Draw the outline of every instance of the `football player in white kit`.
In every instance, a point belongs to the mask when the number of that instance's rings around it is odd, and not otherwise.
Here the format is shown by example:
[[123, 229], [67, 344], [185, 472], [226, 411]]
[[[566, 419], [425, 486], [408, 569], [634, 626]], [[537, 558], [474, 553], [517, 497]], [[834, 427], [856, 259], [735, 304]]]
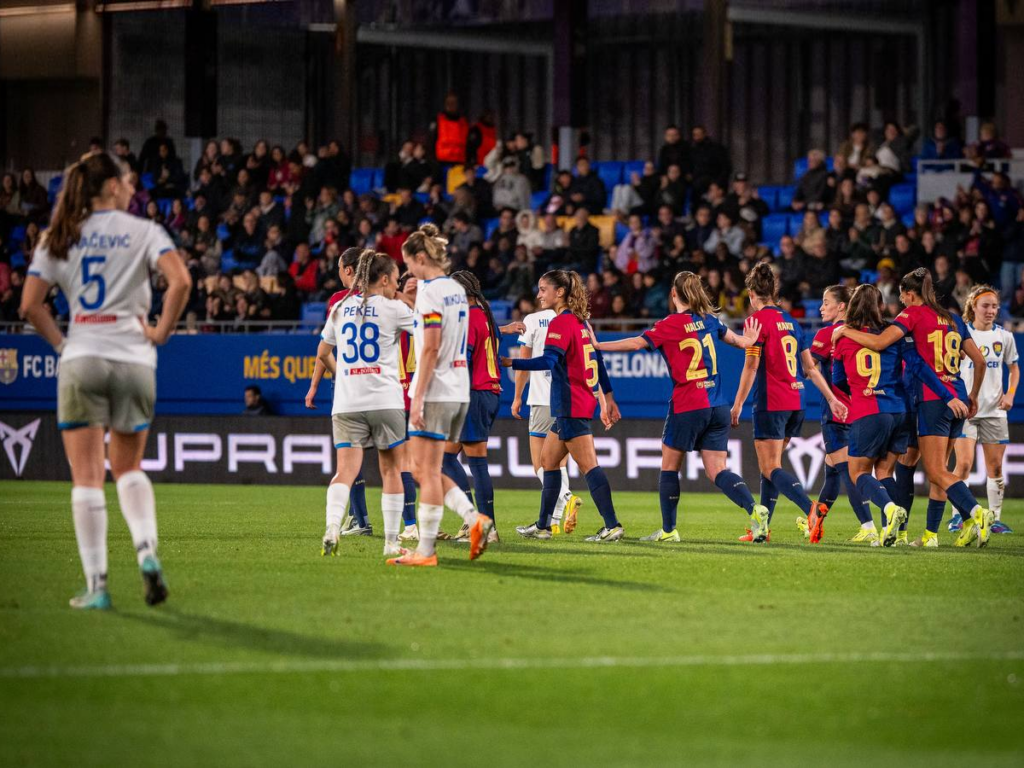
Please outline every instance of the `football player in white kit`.
[[[1012, 529], [1000, 520], [1005, 488], [1002, 468], [1004, 456], [1009, 439], [1007, 413], [1012, 407], [1020, 376], [1017, 351], [1013, 334], [995, 323], [1000, 307], [998, 293], [989, 285], [979, 285], [973, 289], [965, 303], [964, 319], [967, 323], [970, 334], [985, 358], [988, 370], [979, 393], [977, 414], [965, 422], [962, 437], [956, 440], [956, 474], [966, 482], [974, 463], [977, 443], [982, 445], [987, 481], [988, 506], [996, 519], [991, 528], [992, 533], [1012, 533]], [[973, 381], [974, 367], [969, 358], [964, 358], [960, 374], [969, 390]], [[949, 526], [949, 531], [959, 531], [962, 527], [962, 517], [955, 512]], [[1008, 389], [1003, 391], [1003, 366], [1009, 370]]]
[[[514, 418], [521, 419], [522, 395], [528, 380], [530, 389], [526, 404], [530, 406], [529, 423], [529, 441], [532, 466], [542, 484], [544, 471], [541, 465], [541, 452], [546, 438], [552, 431], [555, 419], [551, 416], [550, 405], [551, 371], [516, 371], [514, 398], [511, 409]], [[582, 500], [570, 491], [566, 456], [560, 465], [561, 486], [552, 521], [552, 534], [563, 532], [570, 535], [575, 529]], [[544, 355], [548, 324], [555, 315], [554, 309], [544, 308], [528, 315], [522, 320], [527, 329], [518, 337], [522, 358], [540, 357]]]
[[418, 360], [410, 388], [409, 434], [414, 475], [420, 487], [418, 514], [419, 541], [415, 552], [388, 560], [388, 564], [399, 566], [437, 566], [435, 543], [445, 505], [456, 512], [470, 528], [470, 559], [477, 559], [486, 548], [493, 520], [478, 513], [464, 492], [441, 471], [445, 441], [459, 441], [470, 398], [470, 383], [466, 352], [469, 305], [464, 287], [446, 275], [450, 264], [446, 254], [447, 242], [431, 223], [412, 233], [403, 245], [404, 262], [418, 282], [415, 307], [414, 343]]
[[[334, 443], [337, 451], [337, 471], [327, 490], [326, 529], [322, 544], [322, 555], [337, 555], [339, 533], [350, 499], [352, 486], [362, 467], [364, 449], [374, 446], [377, 450], [383, 489], [381, 500], [385, 536], [384, 555], [392, 558], [403, 554], [398, 538], [405, 500], [401, 476], [402, 462], [401, 448], [406, 438], [404, 397], [399, 375], [399, 334], [414, 330], [414, 313], [407, 305], [395, 299], [398, 282], [398, 267], [388, 255], [366, 250], [360, 255], [356, 269], [356, 284], [360, 287], [334, 306], [324, 327], [318, 349], [318, 358], [335, 380], [332, 415]], [[337, 362], [332, 352], [336, 346], [338, 350]]]
[[[105, 152], [85, 157], [66, 171], [51, 223], [31, 262], [22, 297], [21, 313], [60, 354], [58, 381], [58, 422], [72, 474], [71, 504], [77, 541], [87, 588], [69, 602], [76, 609], [109, 609], [112, 603], [107, 588], [107, 514], [104, 490], [105, 431], [110, 430], [109, 460], [123, 516], [128, 524], [142, 575], [147, 605], [162, 603], [168, 594], [157, 552], [157, 529], [153, 486], [140, 468], [155, 404], [156, 347], [167, 341], [180, 317], [191, 290], [191, 278], [172, 242], [159, 224], [125, 213], [134, 191], [126, 170]], [[43, 303], [52, 285], [58, 285], [67, 298], [71, 316], [66, 338]], [[161, 316], [155, 328], [145, 324], [151, 301], [150, 275], [159, 269], [168, 282]]]

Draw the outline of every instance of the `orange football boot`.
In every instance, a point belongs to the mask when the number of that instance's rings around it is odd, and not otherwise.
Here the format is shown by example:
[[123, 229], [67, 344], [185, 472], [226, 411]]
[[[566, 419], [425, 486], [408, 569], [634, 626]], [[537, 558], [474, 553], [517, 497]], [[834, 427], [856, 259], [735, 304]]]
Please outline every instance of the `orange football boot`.
[[413, 567], [436, 567], [438, 564], [436, 553], [426, 556], [422, 555], [415, 551], [406, 555], [386, 560], [387, 565]]
[[[745, 542], [752, 542], [753, 540], [751, 529], [746, 529], [746, 534], [738, 538], [738, 541]], [[770, 542], [770, 529], [766, 538], [766, 542]]]
[[808, 527], [810, 535], [809, 537], [810, 543], [819, 543], [822, 539], [824, 534], [823, 529], [823, 522], [829, 511], [828, 507], [824, 504], [819, 502], [812, 505], [811, 511], [808, 517]]
[[478, 513], [475, 522], [470, 528], [469, 534], [470, 542], [470, 560], [474, 560], [478, 558], [486, 551], [489, 541], [489, 535], [494, 526], [493, 520], [486, 515]]

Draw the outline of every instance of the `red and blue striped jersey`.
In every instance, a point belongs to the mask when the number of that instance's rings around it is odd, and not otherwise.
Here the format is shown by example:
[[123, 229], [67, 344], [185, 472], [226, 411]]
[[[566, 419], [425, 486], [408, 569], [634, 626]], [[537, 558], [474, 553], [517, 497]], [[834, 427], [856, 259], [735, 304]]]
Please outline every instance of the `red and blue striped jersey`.
[[715, 338], [723, 339], [728, 329], [713, 315], [701, 316], [686, 312], [673, 314], [658, 322], [643, 335], [649, 347], [660, 352], [665, 360], [673, 381], [672, 403], [673, 413], [681, 413], [728, 404], [722, 389], [718, 368]]
[[791, 316], [776, 306], [763, 307], [752, 315], [761, 325], [761, 332], [757, 342], [746, 350], [747, 357], [757, 357], [759, 361], [754, 389], [755, 393], [754, 408], [761, 411], [784, 411], [803, 410], [802, 392], [804, 385], [799, 372], [799, 359], [804, 346], [803, 331]]
[[552, 350], [557, 354], [558, 360], [552, 370], [550, 414], [555, 417], [592, 419], [597, 405], [595, 390], [598, 384], [598, 366], [593, 339], [587, 325], [566, 309], [550, 321], [545, 342], [545, 351]]
[[837, 343], [833, 352], [833, 381], [835, 387], [849, 392], [849, 418], [851, 422], [866, 416], [881, 413], [902, 413], [906, 411], [904, 390], [902, 384], [903, 363], [900, 344], [893, 344], [880, 352], [873, 351], [844, 336]]
[[[822, 374], [836, 398], [846, 406], [849, 411], [850, 405], [850, 397], [848, 393], [834, 386], [832, 380], [834, 351], [832, 341], [832, 336], [834, 329], [844, 323], [840, 322], [821, 328], [812, 339], [811, 354], [818, 363]], [[829, 423], [850, 424], [849, 419], [843, 422], [834, 416], [827, 402], [822, 398], [821, 405], [821, 423]]]
[[[950, 395], [966, 401], [967, 393], [960, 375], [963, 339], [970, 337], [963, 320], [954, 314], [950, 323], [929, 307], [919, 305], [907, 307], [892, 323], [913, 339], [916, 350], [924, 364], [934, 371]], [[936, 391], [919, 376], [914, 376], [913, 381], [917, 402], [926, 402], [949, 399]]]
[[467, 337], [467, 356], [470, 366], [471, 390], [501, 393], [501, 386], [498, 368], [496, 343], [491, 331], [486, 312], [480, 306], [471, 305], [469, 315], [469, 323]]

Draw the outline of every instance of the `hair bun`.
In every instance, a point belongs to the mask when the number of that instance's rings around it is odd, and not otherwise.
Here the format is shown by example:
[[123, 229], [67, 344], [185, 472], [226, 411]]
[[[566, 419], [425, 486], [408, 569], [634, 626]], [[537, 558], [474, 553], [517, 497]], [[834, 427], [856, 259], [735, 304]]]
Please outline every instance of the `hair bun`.
[[438, 227], [433, 223], [428, 223], [423, 225], [419, 228], [422, 233], [428, 237], [433, 238], [437, 237], [440, 233]]

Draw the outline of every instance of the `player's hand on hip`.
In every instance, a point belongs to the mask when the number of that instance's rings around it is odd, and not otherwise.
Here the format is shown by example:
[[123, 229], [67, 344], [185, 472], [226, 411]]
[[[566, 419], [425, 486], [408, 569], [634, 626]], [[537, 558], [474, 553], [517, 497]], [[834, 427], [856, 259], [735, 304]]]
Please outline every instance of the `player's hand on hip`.
[[947, 405], [957, 418], [967, 418], [970, 411], [969, 407], [961, 400], [957, 398], [954, 398], [949, 401]]

